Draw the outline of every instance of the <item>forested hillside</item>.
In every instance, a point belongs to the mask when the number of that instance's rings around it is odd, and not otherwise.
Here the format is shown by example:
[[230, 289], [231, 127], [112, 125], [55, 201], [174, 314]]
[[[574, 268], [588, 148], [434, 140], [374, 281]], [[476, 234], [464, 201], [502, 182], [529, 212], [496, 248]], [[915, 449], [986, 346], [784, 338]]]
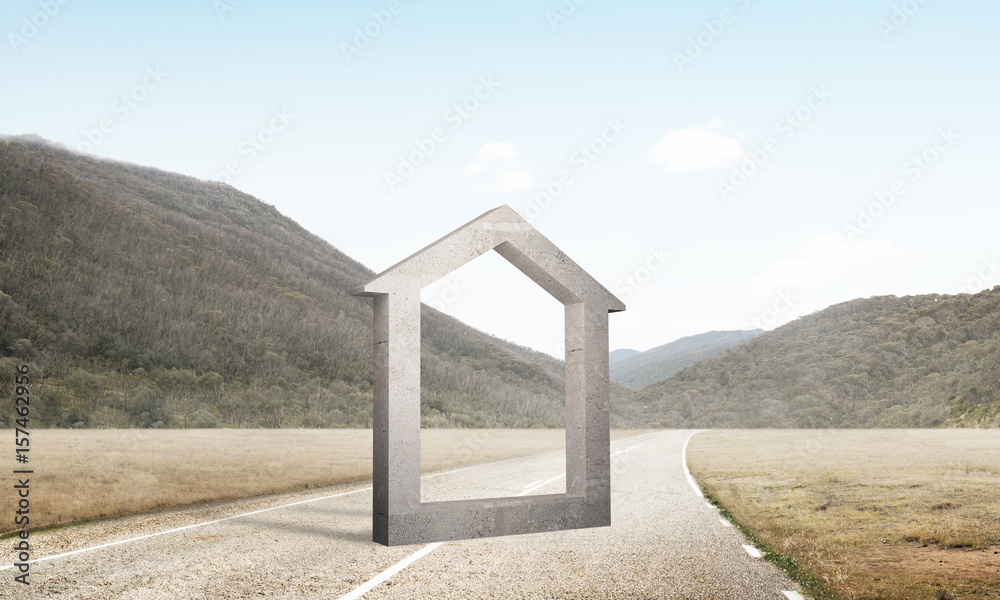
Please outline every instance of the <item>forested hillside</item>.
[[637, 392], [632, 398], [645, 407], [650, 423], [666, 427], [881, 427], [1000, 426], [1000, 286], [974, 295], [887, 296], [846, 302], [799, 319], [714, 358], [686, 368], [667, 379]]
[[[133, 165], [84, 157], [37, 139], [0, 140], [0, 424], [10, 425], [13, 365], [28, 360], [35, 375], [33, 425], [66, 427], [366, 427], [371, 425], [371, 300], [349, 296], [349, 290], [372, 277], [371, 271], [265, 204], [229, 186]], [[620, 384], [612, 384], [613, 422], [618, 425], [677, 427], [845, 427], [998, 426], [1000, 414], [1000, 287], [974, 295], [882, 297], [846, 302], [802, 318], [633, 393]], [[428, 307], [423, 308], [423, 426], [504, 427], [561, 426], [563, 417], [562, 362], [477, 331]], [[642, 367], [643, 354], [618, 351], [611, 369]]]
[[[349, 296], [349, 290], [373, 276], [372, 272], [269, 206], [229, 186], [124, 163], [103, 161], [69, 152], [37, 139], [0, 141], [0, 387], [3, 407], [8, 404], [13, 365], [19, 360], [29, 360], [38, 381], [33, 408], [34, 424], [65, 427], [365, 427], [371, 425], [371, 300]], [[562, 362], [479, 332], [431, 308], [423, 307], [424, 426], [562, 426], [563, 413]], [[614, 408], [620, 423], [637, 421], [636, 411], [617, 401]]]

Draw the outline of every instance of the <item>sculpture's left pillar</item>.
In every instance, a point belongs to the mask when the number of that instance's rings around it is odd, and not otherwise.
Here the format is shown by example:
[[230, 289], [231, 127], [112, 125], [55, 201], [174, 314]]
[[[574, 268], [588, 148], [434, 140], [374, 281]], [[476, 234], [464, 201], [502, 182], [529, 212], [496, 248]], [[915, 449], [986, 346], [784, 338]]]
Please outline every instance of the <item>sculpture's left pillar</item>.
[[375, 295], [374, 300], [374, 368], [373, 447], [374, 457], [373, 480], [373, 540], [389, 546], [390, 515], [398, 516], [418, 512], [420, 504], [420, 299], [418, 290], [412, 293], [399, 292]]

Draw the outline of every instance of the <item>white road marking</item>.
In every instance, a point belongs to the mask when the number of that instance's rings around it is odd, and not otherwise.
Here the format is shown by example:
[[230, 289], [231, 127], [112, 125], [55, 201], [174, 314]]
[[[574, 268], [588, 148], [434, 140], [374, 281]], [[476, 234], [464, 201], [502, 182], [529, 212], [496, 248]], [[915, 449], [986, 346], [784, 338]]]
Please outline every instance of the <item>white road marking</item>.
[[524, 496], [536, 490], [565, 476], [565, 473], [563, 473], [547, 480], [545, 480], [533, 484], [520, 493], [515, 496], [517, 497]]
[[428, 479], [438, 477], [455, 473], [487, 466], [491, 466], [525, 459], [538, 457], [557, 452], [562, 452], [559, 450], [548, 452], [498, 461], [470, 466], [433, 474], [421, 476], [422, 479]]
[[441, 546], [444, 542], [437, 542], [426, 545], [416, 552], [410, 555], [346, 595], [342, 596], [339, 600], [358, 600], [366, 593], [390, 578], [394, 575]]
[[[436, 542], [427, 545], [377, 575], [346, 595], [342, 596], [337, 600], [358, 600], [366, 593], [376, 587], [407, 567], [444, 544], [444, 542]], [[516, 496], [524, 496], [534, 491], [565, 476], [565, 472], [555, 477], [545, 480], [536, 481]]]
[[[28, 564], [33, 564], [57, 559], [142, 540], [210, 525], [271, 511], [334, 498], [372, 490], [370, 486], [355, 490], [268, 508], [205, 522], [190, 525], [104, 544], [31, 560]], [[465, 467], [445, 472], [422, 476], [422, 480], [472, 469], [541, 456], [550, 452], [538, 454]], [[0, 566], [0, 571], [13, 569], [15, 565], [11, 564]]]
[[704, 497], [704, 495], [694, 479], [688, 467], [686, 453], [691, 437], [700, 432], [696, 431], [690, 434], [683, 447], [681, 460], [685, 473], [687, 481], [694, 491], [699, 497]]
[[[554, 451], [546, 452], [527, 456], [519, 457], [465, 467], [433, 474], [422, 476], [422, 479], [428, 479], [442, 476], [487, 466], [491, 466], [499, 464], [543, 456], [548, 454], [565, 452], [562, 450], [556, 450]], [[659, 438], [654, 438], [630, 448], [615, 453], [610, 456], [615, 456], [651, 442]], [[654, 431], [649, 433], [628, 438], [633, 441], [650, 435], [654, 435], [661, 432]]]
[[539, 480], [537, 481], [532, 483], [524, 487], [529, 488], [543, 482], [545, 480]]
[[[249, 512], [145, 535], [107, 543], [32, 560], [27, 562], [33, 564], [48, 561], [142, 540], [202, 527], [223, 522], [281, 509], [334, 498], [373, 490], [370, 486], [351, 491], [315, 498]], [[434, 543], [426, 546], [422, 549], [358, 588], [360, 590], [386, 573], [386, 577], [370, 587], [374, 587], [415, 561], [437, 548], [442, 543]], [[466, 467], [450, 471], [423, 476], [422, 480], [471, 469], [540, 456], [548, 453], [521, 457]], [[0, 566], [0, 571], [13, 569], [15, 564]], [[352, 592], [342, 598], [347, 599], [361, 598]], [[539, 487], [564, 476], [564, 473], [554, 478], [542, 483]], [[530, 486], [521, 495], [529, 493], [535, 489]], [[634, 449], [649, 442], [645, 442], [622, 452]], [[372, 588], [367, 588], [362, 594]], [[657, 432], [643, 435], [652, 435]]]
[[[160, 536], [223, 522], [285, 508], [310, 503], [372, 490], [372, 486], [332, 495], [300, 501], [284, 505], [267, 508], [206, 522], [199, 523], [154, 533], [77, 550], [41, 558], [29, 561], [29, 564], [43, 562], [110, 547]], [[0, 571], [13, 569], [15, 565], [0, 566]]]
[[[688, 444], [693, 436], [699, 432], [695, 431], [686, 439], [682, 452], [682, 461], [687, 481], [698, 496], [705, 497], [694, 479], [688, 467], [686, 455]], [[742, 544], [743, 549], [753, 558], [763, 558], [763, 554], [754, 546], [747, 544]], [[783, 591], [783, 594], [790, 600], [806, 600], [803, 596], [797, 592], [791, 591]], [[719, 518], [720, 523], [727, 527], [732, 528], [733, 526], [729, 521], [723, 518]], [[711, 503], [706, 501], [706, 505], [715, 508]]]
[[[614, 457], [636, 449], [640, 447], [662, 438], [667, 434], [664, 434], [631, 447], [610, 454], [610, 457]], [[643, 437], [646, 435], [653, 435], [653, 433], [657, 433], [659, 432], [654, 432], [650, 434], [645, 434], [631, 438], [633, 440]]]
[[[444, 542], [438, 542], [426, 545], [420, 550], [410, 555], [347, 594], [337, 600], [358, 600], [366, 593], [387, 580], [392, 576], [431, 552], [441, 546]], [[550, 479], [532, 484], [526, 489], [517, 495], [518, 497], [526, 495], [537, 489], [564, 477], [565, 472]], [[610, 455], [614, 456], [637, 448], [652, 440], [643, 443]]]

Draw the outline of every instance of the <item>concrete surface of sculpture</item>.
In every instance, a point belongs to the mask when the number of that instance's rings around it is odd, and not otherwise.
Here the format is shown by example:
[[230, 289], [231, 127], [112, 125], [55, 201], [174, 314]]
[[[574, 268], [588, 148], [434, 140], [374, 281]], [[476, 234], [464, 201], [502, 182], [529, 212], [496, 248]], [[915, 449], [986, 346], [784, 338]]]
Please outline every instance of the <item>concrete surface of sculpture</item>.
[[[373, 541], [389, 546], [610, 525], [610, 446], [608, 356], [608, 313], [625, 310], [625, 305], [506, 204], [486, 213], [388, 269], [351, 294], [374, 297], [374, 404]], [[566, 494], [559, 494], [421, 503], [420, 498], [420, 290], [490, 250], [494, 250], [565, 306]]]

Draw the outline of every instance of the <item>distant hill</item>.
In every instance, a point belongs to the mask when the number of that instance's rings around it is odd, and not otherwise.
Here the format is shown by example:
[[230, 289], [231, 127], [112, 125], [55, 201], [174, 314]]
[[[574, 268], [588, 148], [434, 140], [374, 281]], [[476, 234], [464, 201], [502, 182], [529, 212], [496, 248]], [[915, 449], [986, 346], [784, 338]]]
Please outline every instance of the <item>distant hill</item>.
[[[32, 424], [67, 427], [365, 427], [371, 425], [371, 301], [350, 296], [349, 290], [374, 276], [371, 271], [264, 203], [229, 186], [131, 164], [85, 157], [31, 135], [0, 142], [0, 422], [10, 426], [12, 370], [18, 360], [30, 360], [37, 383]], [[563, 362], [483, 333], [426, 306], [423, 311], [422, 384], [424, 426], [563, 426]], [[612, 409], [618, 424], [637, 424], [638, 410], [623, 399], [627, 391], [614, 385]]]
[[610, 375], [612, 380], [634, 388], [640, 388], [664, 379], [685, 367], [705, 359], [720, 355], [729, 349], [744, 343], [764, 333], [763, 329], [748, 331], [715, 331], [682, 338], [644, 352], [632, 350], [617, 350], [612, 353]]
[[609, 353], [609, 363], [615, 363], [621, 361], [636, 355], [641, 354], [641, 352], [633, 349], [617, 349], [619, 350], [614, 350]]
[[782, 326], [720, 356], [686, 368], [663, 381], [644, 388], [631, 397], [645, 408], [648, 422], [661, 427], [881, 427], [1000, 426], [1000, 286], [974, 295], [883, 296], [841, 303]]

